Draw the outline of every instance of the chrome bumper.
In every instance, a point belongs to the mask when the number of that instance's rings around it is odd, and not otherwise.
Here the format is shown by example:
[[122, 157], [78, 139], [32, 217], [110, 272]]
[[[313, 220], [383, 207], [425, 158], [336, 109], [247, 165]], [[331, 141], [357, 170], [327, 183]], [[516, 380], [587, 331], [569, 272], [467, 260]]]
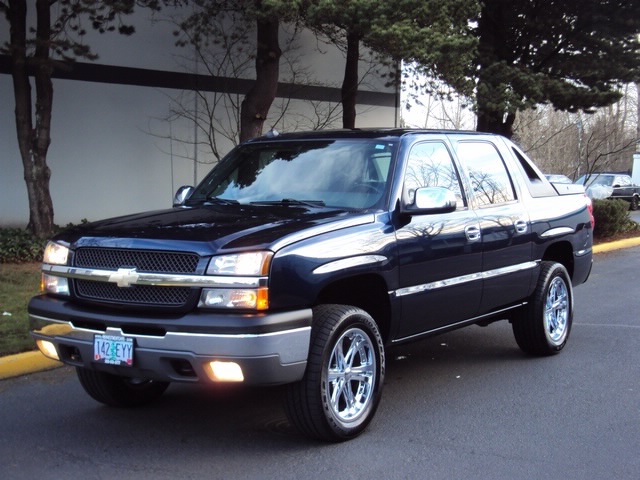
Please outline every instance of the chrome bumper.
[[[108, 326], [103, 330], [79, 328], [71, 322], [30, 313], [31, 324], [39, 326], [30, 333], [35, 339], [49, 341], [54, 345], [60, 360], [66, 364], [131, 377], [176, 382], [200, 382], [207, 383], [216, 381], [209, 365], [213, 361], [234, 362], [242, 369], [245, 385], [264, 385], [290, 383], [301, 379], [304, 374], [309, 348], [311, 328], [311, 311], [306, 309], [296, 312], [287, 312], [289, 321], [292, 315], [308, 325], [263, 333], [193, 333], [182, 331], [168, 331], [159, 336], [125, 332], [121, 327]], [[94, 362], [94, 337], [98, 333], [132, 338], [134, 343], [134, 357], [133, 366], [115, 366]], [[266, 316], [264, 321], [273, 323], [279, 314]]]

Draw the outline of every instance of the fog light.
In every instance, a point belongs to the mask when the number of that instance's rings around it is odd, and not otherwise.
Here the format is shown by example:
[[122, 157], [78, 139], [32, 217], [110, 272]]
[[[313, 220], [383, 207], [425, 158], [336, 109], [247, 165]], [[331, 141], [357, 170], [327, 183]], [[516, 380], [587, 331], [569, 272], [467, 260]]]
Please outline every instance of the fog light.
[[241, 367], [237, 363], [233, 362], [213, 361], [209, 363], [211, 380], [215, 381], [224, 382], [240, 382], [244, 381], [244, 378]]
[[49, 341], [37, 339], [36, 342], [37, 345], [40, 350], [45, 356], [54, 360], [60, 361], [60, 359], [54, 344]]

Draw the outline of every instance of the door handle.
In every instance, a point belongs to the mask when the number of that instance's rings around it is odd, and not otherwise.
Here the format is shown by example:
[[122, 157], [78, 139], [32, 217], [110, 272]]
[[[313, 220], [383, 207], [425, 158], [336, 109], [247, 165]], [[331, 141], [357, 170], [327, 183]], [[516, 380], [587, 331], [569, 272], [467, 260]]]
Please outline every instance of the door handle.
[[517, 220], [515, 223], [515, 229], [516, 233], [521, 234], [522, 234], [526, 233], [528, 229], [528, 225], [526, 221], [524, 220]]
[[470, 225], [466, 227], [465, 228], [465, 234], [468, 241], [472, 242], [479, 241], [481, 238], [481, 231], [479, 225]]

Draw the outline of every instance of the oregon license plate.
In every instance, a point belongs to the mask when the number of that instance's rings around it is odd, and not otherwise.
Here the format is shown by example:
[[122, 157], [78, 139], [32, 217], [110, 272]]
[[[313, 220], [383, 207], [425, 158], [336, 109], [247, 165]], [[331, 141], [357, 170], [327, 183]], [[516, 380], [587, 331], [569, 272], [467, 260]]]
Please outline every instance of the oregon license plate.
[[113, 335], [98, 334], [94, 336], [94, 362], [114, 365], [133, 366], [133, 354], [134, 350], [133, 339], [128, 337]]

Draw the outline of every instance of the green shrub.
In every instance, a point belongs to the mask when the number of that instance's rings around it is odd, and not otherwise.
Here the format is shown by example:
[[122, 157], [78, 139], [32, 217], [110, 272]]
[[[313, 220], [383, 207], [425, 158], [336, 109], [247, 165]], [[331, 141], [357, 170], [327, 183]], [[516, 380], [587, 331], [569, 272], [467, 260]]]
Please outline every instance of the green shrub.
[[629, 203], [620, 199], [603, 199], [593, 201], [593, 210], [595, 221], [595, 225], [594, 236], [601, 238], [610, 237], [619, 234], [625, 233], [638, 228], [638, 225], [629, 218]]
[[42, 258], [43, 251], [46, 244], [46, 240], [33, 236], [30, 232], [24, 229], [14, 228], [0, 228], [0, 263], [20, 263], [36, 261], [40, 261]]
[[[0, 227], [0, 263], [12, 263], [41, 262], [47, 239], [38, 238], [25, 229], [15, 228], [4, 228]], [[73, 223], [68, 223], [65, 227], [54, 226], [54, 234], [66, 229], [77, 226]], [[88, 223], [88, 219], [82, 218], [79, 224], [84, 224]]]

